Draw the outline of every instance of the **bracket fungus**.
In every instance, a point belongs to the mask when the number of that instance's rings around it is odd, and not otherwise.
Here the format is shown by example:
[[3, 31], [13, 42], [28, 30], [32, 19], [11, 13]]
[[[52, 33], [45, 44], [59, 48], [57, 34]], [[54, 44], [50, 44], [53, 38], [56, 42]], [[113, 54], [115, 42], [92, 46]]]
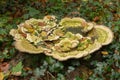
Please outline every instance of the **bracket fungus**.
[[62, 61], [72, 58], [80, 58], [88, 55], [100, 49], [102, 46], [107, 45], [112, 42], [113, 38], [113, 32], [107, 27], [102, 25], [98, 25], [87, 21], [83, 19], [78, 17], [72, 18], [64, 18], [60, 21], [57, 21], [56, 17], [54, 16], [50, 16], [46, 16], [42, 19], [36, 19], [32, 18], [28, 20], [27, 20], [23, 23], [19, 24], [17, 29], [12, 29], [9, 34], [13, 36], [15, 41], [14, 44], [15, 48], [22, 52], [26, 52], [32, 54], [38, 54], [43, 53], [46, 55], [54, 57], [54, 58], [59, 60]]

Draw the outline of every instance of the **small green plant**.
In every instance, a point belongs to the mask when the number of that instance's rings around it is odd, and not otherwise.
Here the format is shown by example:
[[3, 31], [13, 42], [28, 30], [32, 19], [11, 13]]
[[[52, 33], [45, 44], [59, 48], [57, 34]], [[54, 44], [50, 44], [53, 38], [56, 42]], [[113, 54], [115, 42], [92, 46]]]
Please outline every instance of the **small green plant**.
[[19, 62], [16, 66], [12, 67], [12, 71], [11, 69], [13, 75], [19, 75], [17, 76], [21, 75], [23, 67], [22, 62]]

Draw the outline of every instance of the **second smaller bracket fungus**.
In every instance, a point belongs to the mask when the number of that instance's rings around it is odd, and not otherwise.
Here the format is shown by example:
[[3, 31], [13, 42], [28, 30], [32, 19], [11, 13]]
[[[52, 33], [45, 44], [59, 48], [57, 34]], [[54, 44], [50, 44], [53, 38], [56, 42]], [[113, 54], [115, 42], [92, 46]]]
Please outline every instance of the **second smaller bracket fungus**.
[[15, 41], [14, 44], [15, 48], [22, 52], [24, 52], [32, 54], [38, 54], [43, 53], [47, 55], [47, 56], [51, 56], [61, 61], [67, 60], [71, 58], [80, 58], [88, 55], [100, 49], [103, 45], [107, 45], [112, 42], [113, 38], [113, 34], [111, 30], [107, 27], [102, 25], [97, 25], [93, 23], [85, 21], [84, 19], [76, 17], [74, 18], [63, 18], [59, 23], [57, 20], [55, 16], [49, 16], [46, 16], [42, 19], [34, 19], [34, 18], [27, 20], [19, 25], [17, 29], [12, 29], [9, 34], [13, 36]]

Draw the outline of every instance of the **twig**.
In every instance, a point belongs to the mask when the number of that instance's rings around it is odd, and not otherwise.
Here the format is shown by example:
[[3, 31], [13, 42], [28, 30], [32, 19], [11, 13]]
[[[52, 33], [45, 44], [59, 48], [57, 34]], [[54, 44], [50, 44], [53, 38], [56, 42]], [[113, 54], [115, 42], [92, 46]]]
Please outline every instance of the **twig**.
[[54, 77], [48, 70], [47, 72], [51, 77], [55, 79], [55, 75]]

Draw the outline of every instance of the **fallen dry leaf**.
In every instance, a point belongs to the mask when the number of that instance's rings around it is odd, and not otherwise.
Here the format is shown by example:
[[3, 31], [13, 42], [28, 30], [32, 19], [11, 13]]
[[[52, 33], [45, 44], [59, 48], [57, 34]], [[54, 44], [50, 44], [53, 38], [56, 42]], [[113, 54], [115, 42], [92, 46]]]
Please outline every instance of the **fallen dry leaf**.
[[0, 59], [0, 63], [1, 63], [5, 60], [3, 59], [4, 58]]
[[108, 52], [106, 51], [102, 51], [101, 54], [106, 55], [108, 55]]
[[100, 20], [100, 18], [101, 17], [97, 16], [93, 19], [94, 22], [95, 20], [95, 22]]
[[8, 72], [8, 71], [10, 67], [9, 63], [5, 62], [1, 64], [0, 65], [0, 71], [4, 72], [4, 73]]
[[1, 71], [0, 73], [0, 80], [3, 80], [4, 79], [4, 75]]
[[28, 71], [33, 70], [29, 67], [24, 67], [23, 69], [26, 71]]
[[20, 76], [22, 72], [20, 71], [18, 72], [13, 72], [12, 75], [16, 76]]

